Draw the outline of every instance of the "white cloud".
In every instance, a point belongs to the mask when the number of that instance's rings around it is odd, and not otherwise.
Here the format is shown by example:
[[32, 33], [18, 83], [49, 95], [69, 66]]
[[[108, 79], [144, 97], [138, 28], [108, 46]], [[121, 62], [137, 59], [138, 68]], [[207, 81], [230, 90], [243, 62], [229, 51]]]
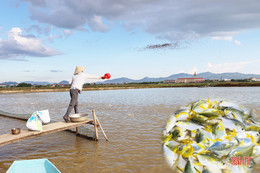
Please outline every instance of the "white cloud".
[[43, 44], [40, 39], [35, 37], [36, 36], [28, 35], [22, 35], [22, 30], [19, 28], [13, 28], [8, 32], [7, 36], [7, 40], [0, 40], [0, 59], [22, 60], [24, 60], [24, 57], [30, 56], [33, 57], [46, 57], [61, 54], [60, 52], [47, 46], [43, 45]]
[[53, 41], [54, 37], [51, 33], [48, 37], [49, 42], [50, 41]]
[[241, 44], [241, 42], [237, 40], [234, 41], [235, 44], [240, 46]]
[[40, 35], [41, 34], [49, 35], [53, 28], [51, 25], [44, 26], [38, 25], [31, 25], [26, 28], [24, 28], [24, 31], [30, 33], [35, 32]]
[[101, 16], [94, 15], [92, 18], [90, 23], [89, 24], [90, 28], [94, 31], [105, 32], [109, 31], [109, 29], [107, 25], [105, 25]]
[[194, 66], [189, 72], [189, 74], [194, 74], [194, 72], [198, 73], [198, 70], [196, 66]]
[[198, 72], [198, 68], [195, 66], [190, 69], [183, 70], [182, 68], [179, 72], [180, 73], [185, 73], [192, 74], [192, 76], [195, 72], [197, 74]]
[[160, 1], [156, 0], [142, 1], [129, 1], [107, 0], [97, 0], [99, 1], [87, 0], [82, 1], [68, 0], [64, 1], [58, 0], [19, 0], [30, 3], [30, 7], [31, 19], [35, 20], [41, 23], [45, 23], [53, 25], [57, 27], [69, 29], [89, 28], [94, 31], [105, 32], [111, 27], [113, 23], [119, 23], [128, 28], [138, 28], [144, 31], [155, 35], [161, 38], [166, 38], [170, 40], [197, 39], [195, 38], [208, 37], [222, 38], [230, 40], [232, 35], [241, 31], [260, 28], [260, 12], [259, 8], [260, 4], [260, 0], [249, 0], [249, 3], [242, 0], [206, 0], [183, 1], [175, 0], [168, 0]]
[[232, 36], [225, 36], [221, 37], [217, 36], [213, 36], [215, 37], [212, 37], [212, 39], [217, 40], [223, 40], [232, 42], [233, 39]]
[[213, 36], [215, 37], [211, 37], [212, 39], [217, 40], [222, 40], [232, 42], [235, 44], [240, 46], [241, 44], [241, 42], [237, 40], [234, 40], [233, 42], [233, 37], [231, 36]]
[[255, 61], [246, 61], [242, 62], [235, 62], [231, 63], [227, 62], [222, 64], [213, 64], [209, 62], [207, 66], [207, 70], [205, 71], [209, 71], [214, 73], [218, 73], [233, 72], [237, 72], [241, 70], [243, 68], [249, 64], [253, 63]]
[[66, 36], [70, 36], [72, 32], [70, 31], [72, 30], [66, 29], [65, 28], [64, 33]]

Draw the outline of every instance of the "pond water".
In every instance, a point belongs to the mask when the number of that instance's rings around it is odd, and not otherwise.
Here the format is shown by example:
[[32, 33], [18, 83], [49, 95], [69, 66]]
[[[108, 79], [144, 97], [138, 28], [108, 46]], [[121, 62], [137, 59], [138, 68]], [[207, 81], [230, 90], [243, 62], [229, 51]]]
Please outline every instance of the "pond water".
[[[254, 111], [256, 115], [260, 118], [260, 87], [222, 87], [216, 88], [211, 87], [207, 88], [171, 88], [149, 89], [110, 90], [98, 91], [84, 91], [79, 97], [79, 111], [82, 113], [88, 113], [92, 119], [91, 112], [94, 108], [97, 116], [110, 141], [105, 141], [100, 130], [98, 142], [75, 136], [75, 134], [65, 131], [34, 138], [3, 146], [0, 146], [0, 172], [6, 172], [14, 160], [47, 158], [62, 172], [122, 172], [173, 172], [167, 165], [164, 159], [161, 148], [161, 133], [169, 116], [182, 106], [185, 106], [191, 102], [203, 98], [212, 98], [227, 99], [244, 106]], [[27, 113], [29, 115], [38, 110], [48, 109], [52, 120], [62, 121], [62, 117], [65, 113], [69, 103], [70, 97], [68, 92], [51, 92], [47, 93], [0, 94], [0, 110], [7, 112], [23, 114]], [[16, 127], [26, 129], [25, 121], [11, 119], [0, 117], [0, 134], [9, 133], [11, 128]], [[260, 170], [258, 165], [256, 171]], [[93, 129], [93, 125], [88, 127]]]

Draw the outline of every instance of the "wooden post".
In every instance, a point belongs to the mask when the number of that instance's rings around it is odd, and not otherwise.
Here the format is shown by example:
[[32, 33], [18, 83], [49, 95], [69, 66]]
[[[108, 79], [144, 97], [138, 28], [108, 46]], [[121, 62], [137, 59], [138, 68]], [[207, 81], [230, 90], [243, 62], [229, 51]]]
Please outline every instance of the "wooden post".
[[76, 127], [76, 135], [80, 134], [79, 133], [79, 127]]
[[107, 142], [108, 140], [108, 139], [102, 127], [100, 122], [99, 121], [97, 117], [96, 118], [96, 119], [98, 123], [103, 134], [106, 140]]
[[97, 119], [95, 114], [95, 110], [92, 110], [93, 118], [94, 128], [95, 130], [96, 140], [98, 140], [98, 133], [97, 124], [98, 126]]

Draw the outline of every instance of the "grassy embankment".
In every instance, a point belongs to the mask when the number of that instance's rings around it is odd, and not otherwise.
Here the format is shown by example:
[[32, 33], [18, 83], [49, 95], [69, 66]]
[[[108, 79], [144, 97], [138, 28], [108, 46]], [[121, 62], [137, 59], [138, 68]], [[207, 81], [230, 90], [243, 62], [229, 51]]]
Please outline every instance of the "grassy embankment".
[[[104, 85], [98, 84], [88, 85], [84, 85], [84, 89], [82, 90], [103, 90], [124, 89], [129, 89], [150, 88], [160, 88], [181, 87], [251, 87], [251, 86], [255, 87], [259, 87], [260, 86], [260, 82], [206, 82], [204, 83], [174, 83], [170, 84], [162, 83], [132, 83], [116, 85], [114, 84]], [[41, 92], [60, 92], [69, 91], [70, 87], [69, 86], [59, 87], [39, 86], [41, 87], [18, 87], [0, 88], [0, 94], [9, 93], [22, 93]]]

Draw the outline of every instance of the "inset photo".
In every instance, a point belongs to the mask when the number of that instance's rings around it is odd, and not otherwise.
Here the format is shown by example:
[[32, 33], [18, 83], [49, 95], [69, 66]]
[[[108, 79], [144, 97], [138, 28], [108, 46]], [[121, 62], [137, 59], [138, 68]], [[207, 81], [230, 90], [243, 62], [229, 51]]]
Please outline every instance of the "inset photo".
[[241, 172], [252, 172], [256, 166], [260, 161], [260, 134], [260, 124], [256, 119], [252, 111], [240, 105], [236, 104], [231, 101], [216, 99], [200, 99], [199, 101], [193, 102], [177, 111], [169, 118], [163, 131], [162, 140], [162, 150], [166, 161], [171, 168], [181, 173], [210, 172], [215, 173], [230, 172], [234, 173]]

